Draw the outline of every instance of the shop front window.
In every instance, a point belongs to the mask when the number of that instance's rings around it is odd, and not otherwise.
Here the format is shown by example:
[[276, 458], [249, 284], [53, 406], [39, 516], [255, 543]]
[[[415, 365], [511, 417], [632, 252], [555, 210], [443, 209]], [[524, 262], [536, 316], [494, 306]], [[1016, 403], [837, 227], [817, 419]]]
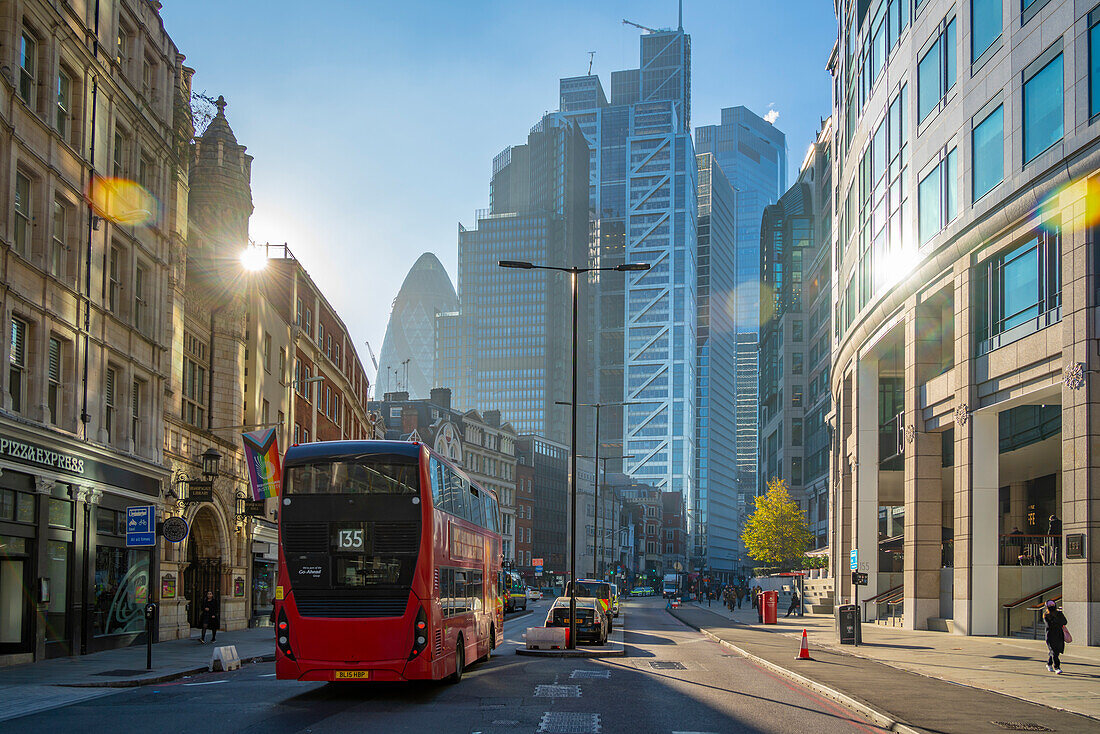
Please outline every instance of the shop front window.
[[267, 617], [272, 610], [274, 589], [276, 581], [276, 566], [272, 563], [256, 559], [253, 564], [253, 616], [258, 617]]
[[0, 535], [0, 644], [17, 644], [23, 641], [27, 608], [26, 583], [26, 569], [30, 559], [28, 553], [32, 544], [27, 538]]
[[96, 548], [95, 605], [93, 617], [93, 634], [97, 636], [140, 632], [144, 630], [143, 606], [149, 601], [150, 551], [104, 546]]
[[67, 606], [68, 572], [70, 560], [70, 543], [61, 541], [47, 541], [47, 566], [45, 575], [49, 581], [48, 586], [49, 600], [45, 616], [46, 629], [45, 634], [47, 642], [67, 640]]

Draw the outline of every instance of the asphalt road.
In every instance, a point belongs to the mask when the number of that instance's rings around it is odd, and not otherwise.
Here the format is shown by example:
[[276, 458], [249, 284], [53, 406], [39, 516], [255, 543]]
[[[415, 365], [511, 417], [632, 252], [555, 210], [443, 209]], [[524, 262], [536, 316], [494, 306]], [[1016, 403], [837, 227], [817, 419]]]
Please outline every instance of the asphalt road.
[[541, 624], [548, 602], [532, 604], [534, 613], [505, 621], [506, 642], [488, 662], [469, 668], [461, 684], [330, 684], [275, 681], [273, 663], [252, 664], [236, 672], [208, 674], [157, 686], [121, 690], [110, 695], [0, 723], [0, 732], [108, 732], [112, 734], [147, 734], [249, 732], [260, 734], [337, 734], [342, 732], [460, 734], [597, 732], [601, 734], [725, 734], [735, 732], [872, 732], [881, 730], [838, 705], [775, 676], [710, 641], [671, 617], [659, 598], [626, 601], [629, 618], [626, 635], [627, 657], [598, 660], [533, 658], [513, 654], [527, 626]]

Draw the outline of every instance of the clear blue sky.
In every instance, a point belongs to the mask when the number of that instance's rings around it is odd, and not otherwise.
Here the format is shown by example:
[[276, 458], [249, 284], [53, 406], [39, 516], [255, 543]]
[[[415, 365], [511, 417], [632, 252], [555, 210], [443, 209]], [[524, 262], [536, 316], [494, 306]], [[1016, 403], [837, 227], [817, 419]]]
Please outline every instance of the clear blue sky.
[[[545, 111], [557, 109], [558, 78], [586, 73], [590, 50], [596, 50], [594, 70], [609, 90], [609, 72], [638, 66], [638, 30], [621, 24], [623, 17], [651, 27], [675, 27], [677, 0], [421, 0], [338, 2], [331, 0], [166, 0], [162, 12], [166, 28], [196, 73], [194, 89], [227, 97], [230, 126], [254, 157], [252, 239], [288, 243], [346, 321], [371, 374], [364, 339], [379, 351], [392, 300], [409, 268], [422, 251], [434, 251], [455, 280], [458, 222], [473, 226], [475, 209], [487, 206], [491, 158], [506, 146], [524, 142], [529, 129]], [[770, 108], [779, 111], [777, 125], [787, 136], [792, 182], [805, 151], [831, 106], [830, 77], [824, 68], [837, 31], [830, 0], [684, 0], [684, 28], [692, 36], [692, 126], [718, 123], [721, 107], [744, 105], [763, 116]]]

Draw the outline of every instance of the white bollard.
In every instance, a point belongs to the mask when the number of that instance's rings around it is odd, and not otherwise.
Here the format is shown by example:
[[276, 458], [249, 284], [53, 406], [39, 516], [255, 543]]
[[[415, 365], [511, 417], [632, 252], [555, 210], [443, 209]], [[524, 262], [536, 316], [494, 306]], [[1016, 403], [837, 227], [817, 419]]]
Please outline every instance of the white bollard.
[[209, 666], [210, 671], [225, 671], [240, 669], [240, 660], [237, 652], [235, 646], [229, 645], [215, 648]]

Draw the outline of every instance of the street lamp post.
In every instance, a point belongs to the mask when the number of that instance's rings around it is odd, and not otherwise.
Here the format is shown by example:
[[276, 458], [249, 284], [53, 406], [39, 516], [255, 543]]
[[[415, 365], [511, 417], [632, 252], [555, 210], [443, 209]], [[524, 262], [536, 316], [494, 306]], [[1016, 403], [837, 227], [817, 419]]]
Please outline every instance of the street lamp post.
[[572, 381], [570, 459], [570, 506], [571, 510], [570, 525], [570, 620], [568, 648], [573, 650], [576, 646], [576, 542], [577, 486], [577, 398], [578, 372], [578, 276], [583, 273], [594, 271], [612, 271], [627, 272], [648, 271], [651, 266], [647, 263], [626, 263], [611, 267], [567, 267], [539, 265], [526, 261], [500, 260], [498, 266], [504, 268], [530, 270], [534, 269], [558, 271], [570, 274], [572, 319], [572, 342], [571, 367]]

